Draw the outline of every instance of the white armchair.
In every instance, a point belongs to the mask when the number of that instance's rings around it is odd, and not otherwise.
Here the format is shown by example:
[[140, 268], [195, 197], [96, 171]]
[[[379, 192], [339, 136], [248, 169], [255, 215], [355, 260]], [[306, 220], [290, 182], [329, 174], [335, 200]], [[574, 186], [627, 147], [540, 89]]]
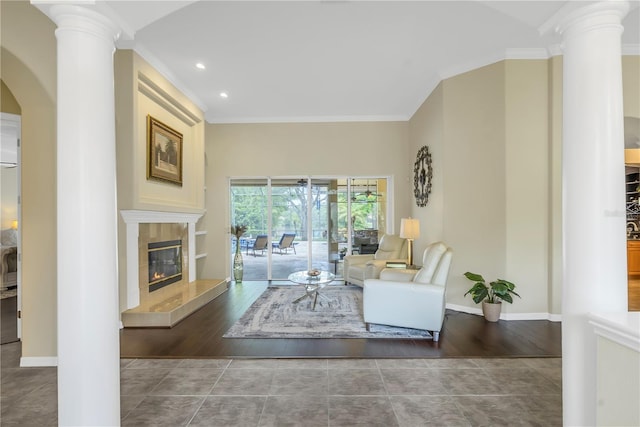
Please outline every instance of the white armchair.
[[438, 341], [444, 318], [445, 310], [445, 290], [452, 257], [452, 250], [441, 241], [427, 246], [423, 256], [423, 267], [414, 274], [407, 270], [386, 269], [382, 271], [379, 279], [368, 279], [364, 280], [363, 299], [364, 320], [368, 330], [370, 324], [379, 324], [425, 330], [430, 331], [434, 341]]
[[391, 234], [386, 234], [380, 239], [378, 249], [375, 254], [355, 255], [348, 255], [344, 257], [344, 276], [345, 282], [349, 282], [360, 286], [364, 286], [364, 280], [368, 278], [378, 278], [381, 272], [386, 266], [387, 261], [407, 261], [407, 240]]

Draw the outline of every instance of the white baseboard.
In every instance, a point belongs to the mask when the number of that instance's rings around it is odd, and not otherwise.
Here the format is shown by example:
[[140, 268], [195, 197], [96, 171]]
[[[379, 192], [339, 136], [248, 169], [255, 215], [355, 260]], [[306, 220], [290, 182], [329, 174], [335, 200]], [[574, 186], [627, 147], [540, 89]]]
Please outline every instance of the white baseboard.
[[447, 303], [445, 308], [450, 309], [456, 311], [465, 313], [478, 315], [482, 315], [482, 310], [478, 308], [475, 308], [466, 306], [462, 306], [454, 304], [451, 304]]
[[549, 320], [555, 322], [561, 322], [562, 320], [562, 315], [560, 314], [549, 314]]
[[508, 320], [551, 320], [551, 313], [501, 313], [501, 319]]
[[20, 367], [57, 367], [57, 357], [21, 357], [20, 362]]
[[[500, 318], [502, 320], [547, 320], [555, 322], [561, 322], [562, 316], [558, 314], [544, 313], [501, 313]], [[446, 304], [446, 308], [449, 309], [460, 312], [477, 315], [483, 315], [481, 308], [462, 306], [455, 304]]]

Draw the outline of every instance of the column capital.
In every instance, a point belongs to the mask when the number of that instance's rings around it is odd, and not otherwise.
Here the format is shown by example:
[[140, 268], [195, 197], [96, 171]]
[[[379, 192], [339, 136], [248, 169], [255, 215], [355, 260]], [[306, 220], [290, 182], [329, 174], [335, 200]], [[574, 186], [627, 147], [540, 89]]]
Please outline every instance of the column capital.
[[32, 0], [32, 4], [37, 7], [51, 19], [56, 24], [58, 28], [56, 32], [63, 31], [75, 31], [84, 32], [104, 39], [113, 44], [119, 37], [122, 32], [120, 26], [111, 19], [103, 14], [91, 8], [93, 2], [74, 2], [39, 0]]
[[621, 21], [628, 13], [630, 6], [628, 0], [604, 0], [602, 1], [592, 2], [585, 5], [581, 2], [569, 2], [561, 8], [549, 19], [544, 24], [539, 27], [539, 34], [546, 34], [552, 32], [559, 34], [566, 40], [566, 39], [578, 34], [600, 29], [607, 28], [618, 29], [622, 31]]

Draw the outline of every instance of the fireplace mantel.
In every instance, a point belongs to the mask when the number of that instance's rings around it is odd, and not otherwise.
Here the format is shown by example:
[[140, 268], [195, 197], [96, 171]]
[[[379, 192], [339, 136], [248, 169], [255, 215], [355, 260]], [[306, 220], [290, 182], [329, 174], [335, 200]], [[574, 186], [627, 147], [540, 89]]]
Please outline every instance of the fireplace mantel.
[[176, 212], [149, 211], [141, 210], [121, 210], [121, 215], [126, 224], [153, 223], [184, 223], [195, 224], [201, 218], [203, 214], [182, 213]]
[[139, 267], [139, 225], [150, 223], [184, 223], [188, 224], [188, 236], [189, 254], [188, 261], [189, 265], [188, 274], [189, 274], [188, 281], [190, 283], [196, 280], [195, 233], [195, 227], [197, 222], [202, 216], [202, 214], [154, 211], [134, 210], [122, 210], [120, 213], [126, 225], [126, 258], [127, 262], [126, 281], [126, 309], [136, 308], [140, 303], [139, 278], [138, 265]]

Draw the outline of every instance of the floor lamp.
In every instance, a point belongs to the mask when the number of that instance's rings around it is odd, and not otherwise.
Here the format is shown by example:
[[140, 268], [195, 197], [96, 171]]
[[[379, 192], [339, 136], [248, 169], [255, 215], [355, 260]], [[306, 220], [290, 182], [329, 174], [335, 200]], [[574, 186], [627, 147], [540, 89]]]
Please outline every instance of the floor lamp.
[[413, 240], [419, 238], [420, 234], [420, 227], [419, 220], [414, 218], [401, 218], [400, 237], [404, 238], [408, 240], [408, 266], [413, 266]]

